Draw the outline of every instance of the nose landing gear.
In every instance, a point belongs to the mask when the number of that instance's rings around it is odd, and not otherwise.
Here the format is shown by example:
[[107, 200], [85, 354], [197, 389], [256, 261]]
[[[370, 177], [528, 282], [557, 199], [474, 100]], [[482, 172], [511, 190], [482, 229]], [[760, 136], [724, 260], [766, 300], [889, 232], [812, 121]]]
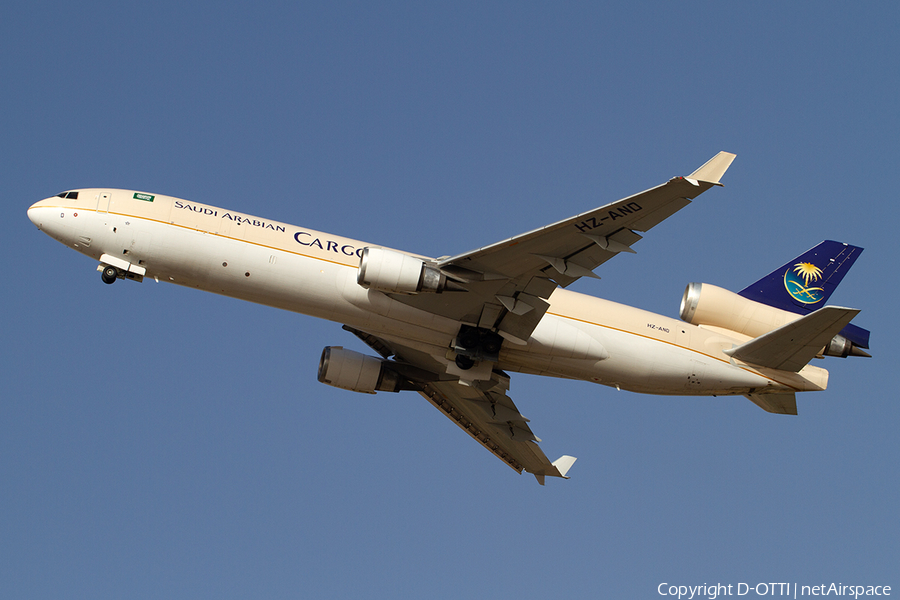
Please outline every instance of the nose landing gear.
[[107, 266], [101, 270], [101, 277], [102, 281], [106, 284], [112, 284], [118, 279], [119, 275], [118, 269], [112, 266]]
[[146, 271], [146, 267], [142, 266], [143, 260], [139, 261], [135, 264], [114, 256], [103, 253], [100, 258], [100, 263], [96, 269], [101, 272], [101, 279], [106, 284], [112, 284], [118, 279], [127, 279], [142, 282]]

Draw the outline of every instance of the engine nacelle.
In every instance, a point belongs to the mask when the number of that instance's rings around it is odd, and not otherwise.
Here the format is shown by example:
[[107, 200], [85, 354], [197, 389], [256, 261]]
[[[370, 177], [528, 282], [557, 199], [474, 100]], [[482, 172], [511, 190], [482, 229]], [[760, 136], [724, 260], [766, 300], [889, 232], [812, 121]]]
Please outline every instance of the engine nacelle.
[[[681, 304], [680, 318], [691, 324], [725, 329], [744, 334], [752, 338], [758, 337], [803, 316], [747, 299], [735, 293], [710, 284], [692, 283], [687, 286]], [[849, 356], [870, 356], [841, 334], [835, 336], [821, 351], [821, 355], [845, 358]]]
[[397, 372], [386, 368], [384, 360], [339, 347], [327, 347], [323, 350], [318, 370], [318, 381], [336, 387], [357, 392], [373, 394], [377, 391], [383, 391], [396, 392], [400, 390], [401, 380]]
[[847, 338], [841, 335], [836, 335], [824, 349], [823, 355], [843, 358], [856, 354], [855, 345]]
[[714, 285], [703, 283], [690, 283], [686, 289], [681, 303], [680, 318], [688, 323], [722, 328], [755, 338], [799, 318], [801, 315], [766, 305], [743, 297], [738, 294]]
[[413, 256], [400, 252], [377, 247], [365, 247], [362, 254], [357, 281], [361, 287], [389, 293], [411, 294], [420, 293], [439, 293], [447, 289], [448, 279], [436, 268]]

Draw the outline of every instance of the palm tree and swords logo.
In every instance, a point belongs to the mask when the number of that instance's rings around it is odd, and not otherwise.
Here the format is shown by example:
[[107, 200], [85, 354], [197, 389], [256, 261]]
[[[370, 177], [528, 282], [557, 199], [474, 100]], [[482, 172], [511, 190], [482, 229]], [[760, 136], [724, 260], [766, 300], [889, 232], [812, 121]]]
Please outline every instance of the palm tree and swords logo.
[[785, 274], [784, 279], [785, 286], [789, 294], [798, 301], [805, 304], [815, 304], [823, 299], [825, 291], [823, 287], [814, 287], [817, 281], [822, 278], [823, 272], [820, 268], [809, 262], [801, 262], [794, 265], [792, 269], [788, 269]]

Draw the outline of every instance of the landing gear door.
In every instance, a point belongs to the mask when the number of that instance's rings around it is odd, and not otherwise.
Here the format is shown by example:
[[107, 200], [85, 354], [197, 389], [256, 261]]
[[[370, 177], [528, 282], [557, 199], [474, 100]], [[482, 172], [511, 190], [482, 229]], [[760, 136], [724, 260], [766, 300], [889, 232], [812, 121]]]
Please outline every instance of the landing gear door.
[[105, 193], [100, 193], [98, 196], [97, 213], [104, 213], [108, 212], [111, 194], [107, 192]]

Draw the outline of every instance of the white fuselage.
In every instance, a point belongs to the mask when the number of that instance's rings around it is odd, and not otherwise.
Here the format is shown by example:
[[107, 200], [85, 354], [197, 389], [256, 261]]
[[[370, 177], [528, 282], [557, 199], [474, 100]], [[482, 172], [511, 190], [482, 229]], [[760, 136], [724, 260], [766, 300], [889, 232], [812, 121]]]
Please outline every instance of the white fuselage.
[[[80, 189], [76, 200], [54, 197], [35, 203], [28, 211], [29, 218], [48, 235], [86, 255], [140, 275], [342, 323], [389, 341], [393, 340], [442, 360], [446, 356], [461, 323], [414, 308], [377, 291], [364, 289], [357, 282], [360, 255], [366, 243], [171, 197], [108, 189]], [[586, 380], [637, 392], [677, 395], [742, 394], [757, 391], [804, 391], [825, 389], [828, 372], [809, 365], [798, 373], [755, 368], [730, 359], [723, 351], [750, 339], [734, 332], [709, 330], [671, 318], [558, 288], [550, 297], [550, 307], [525, 346], [504, 342], [497, 367], [505, 370]]]

